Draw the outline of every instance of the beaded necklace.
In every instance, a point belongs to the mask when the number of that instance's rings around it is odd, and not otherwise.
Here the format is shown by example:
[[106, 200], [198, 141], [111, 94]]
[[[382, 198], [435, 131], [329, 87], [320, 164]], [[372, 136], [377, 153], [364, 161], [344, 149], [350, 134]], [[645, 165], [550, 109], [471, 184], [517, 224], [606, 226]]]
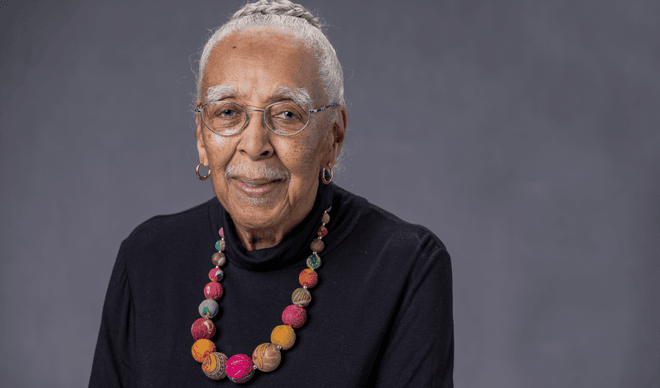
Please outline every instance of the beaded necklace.
[[210, 340], [216, 334], [216, 327], [212, 320], [217, 314], [220, 307], [216, 301], [223, 295], [223, 289], [220, 283], [225, 273], [220, 268], [226, 263], [224, 233], [223, 228], [219, 229], [219, 239], [215, 245], [217, 252], [213, 254], [212, 261], [215, 266], [209, 273], [210, 282], [204, 287], [204, 294], [206, 298], [199, 306], [198, 310], [202, 318], [197, 319], [192, 325], [191, 332], [195, 341], [191, 350], [193, 358], [202, 364], [202, 369], [206, 376], [214, 380], [220, 380], [226, 376], [234, 383], [245, 383], [253, 377], [256, 369], [266, 372], [274, 371], [281, 362], [281, 350], [288, 350], [294, 345], [296, 338], [295, 329], [302, 327], [306, 320], [307, 314], [305, 308], [311, 301], [311, 294], [308, 289], [313, 288], [318, 283], [318, 275], [316, 271], [321, 265], [321, 257], [317, 254], [325, 248], [322, 239], [329, 232], [325, 226], [330, 220], [329, 212], [331, 207], [323, 212], [322, 223], [317, 232], [317, 238], [313, 240], [310, 246], [312, 253], [306, 260], [307, 268], [302, 271], [299, 276], [299, 282], [302, 288], [297, 288], [292, 295], [292, 304], [285, 308], [282, 315], [283, 324], [274, 328], [271, 334], [270, 343], [264, 343], [258, 346], [254, 351], [251, 358], [244, 354], [236, 354], [229, 358], [225, 354], [218, 352], [214, 343]]

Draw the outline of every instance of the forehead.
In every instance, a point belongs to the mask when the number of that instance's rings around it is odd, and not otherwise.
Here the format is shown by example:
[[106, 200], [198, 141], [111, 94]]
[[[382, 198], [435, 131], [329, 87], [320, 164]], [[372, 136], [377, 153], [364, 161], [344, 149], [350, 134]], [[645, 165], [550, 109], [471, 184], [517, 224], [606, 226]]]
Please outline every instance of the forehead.
[[243, 96], [266, 96], [283, 88], [308, 90], [315, 97], [320, 91], [320, 84], [318, 68], [318, 55], [311, 45], [286, 31], [270, 28], [262, 28], [237, 31], [227, 36], [216, 44], [207, 62], [202, 82], [202, 97], [208, 88], [214, 86], [230, 86]]

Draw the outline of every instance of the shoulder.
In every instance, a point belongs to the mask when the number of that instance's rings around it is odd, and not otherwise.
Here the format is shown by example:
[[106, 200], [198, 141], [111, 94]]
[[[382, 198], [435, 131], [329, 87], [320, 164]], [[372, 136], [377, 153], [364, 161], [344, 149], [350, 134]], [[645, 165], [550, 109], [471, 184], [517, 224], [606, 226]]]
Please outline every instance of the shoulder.
[[350, 228], [368, 245], [388, 250], [394, 253], [401, 254], [429, 256], [447, 256], [447, 250], [442, 241], [430, 230], [424, 226], [408, 222], [363, 198], [338, 187], [334, 190], [341, 199], [341, 203], [349, 205], [343, 213], [348, 213], [343, 216], [354, 220]]
[[149, 248], [156, 248], [160, 246], [164, 247], [176, 242], [185, 240], [187, 236], [198, 234], [205, 234], [210, 233], [209, 222], [209, 208], [214, 200], [218, 201], [215, 198], [208, 201], [183, 211], [172, 214], [154, 216], [137, 226], [123, 242], [124, 248], [132, 251]]

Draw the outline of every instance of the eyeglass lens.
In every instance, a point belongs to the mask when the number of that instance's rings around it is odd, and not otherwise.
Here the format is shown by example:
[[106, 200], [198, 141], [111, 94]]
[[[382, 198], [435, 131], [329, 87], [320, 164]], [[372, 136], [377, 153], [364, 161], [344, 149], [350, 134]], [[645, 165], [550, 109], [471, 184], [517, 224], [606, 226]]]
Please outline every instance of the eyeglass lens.
[[[206, 125], [215, 132], [222, 134], [232, 134], [241, 130], [248, 119], [245, 109], [235, 103], [224, 101], [220, 101], [204, 105], [202, 113], [202, 117]], [[288, 102], [280, 102], [271, 105], [266, 108], [263, 113], [267, 126], [275, 132], [286, 135], [296, 133], [306, 126], [309, 120], [310, 116], [309, 110], [297, 104]]]

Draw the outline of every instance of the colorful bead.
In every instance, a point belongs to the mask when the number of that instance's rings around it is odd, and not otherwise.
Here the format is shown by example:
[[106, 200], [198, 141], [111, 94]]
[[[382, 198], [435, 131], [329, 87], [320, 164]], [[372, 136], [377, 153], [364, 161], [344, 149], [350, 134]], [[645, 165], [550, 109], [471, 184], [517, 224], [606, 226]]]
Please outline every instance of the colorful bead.
[[201, 363], [207, 355], [211, 353], [217, 351], [214, 343], [208, 339], [197, 339], [193, 345], [191, 350], [193, 357], [196, 361]]
[[222, 266], [225, 264], [226, 260], [225, 254], [221, 252], [217, 252], [213, 254], [212, 259], [213, 265], [218, 266]]
[[323, 237], [327, 236], [328, 233], [328, 229], [326, 227], [322, 226], [321, 226], [317, 232], [317, 234], [319, 237]]
[[228, 357], [222, 353], [216, 352], [212, 352], [207, 355], [203, 360], [202, 365], [202, 369], [206, 376], [213, 380], [222, 380], [226, 375], [227, 363]]
[[264, 372], [268, 372], [272, 371], [278, 367], [281, 361], [281, 353], [278, 347], [271, 343], [265, 343], [258, 346], [254, 351], [252, 355], [252, 360], [255, 366], [260, 370]]
[[296, 334], [292, 327], [287, 325], [279, 325], [272, 330], [271, 337], [271, 342], [276, 345], [279, 345], [283, 350], [287, 350], [291, 348], [294, 344], [296, 339]]
[[217, 300], [221, 297], [223, 293], [223, 289], [221, 285], [217, 282], [209, 282], [204, 289], [204, 294], [207, 299], [212, 299]]
[[227, 375], [230, 380], [235, 383], [244, 383], [248, 381], [253, 377], [255, 369], [251, 358], [246, 355], [242, 354], [238, 354], [229, 358], [227, 362]]
[[219, 281], [223, 278], [224, 274], [222, 270], [218, 268], [212, 268], [209, 272], [209, 279], [213, 281]]
[[284, 324], [290, 326], [294, 328], [299, 328], [305, 323], [307, 316], [306, 311], [303, 307], [296, 305], [290, 305], [283, 311], [282, 318]]
[[206, 318], [208, 313], [208, 318], [214, 318], [217, 314], [219, 310], [219, 305], [215, 300], [211, 299], [205, 299], [199, 306], [198, 310], [200, 315], [204, 318]]
[[224, 238], [224, 231], [222, 227], [219, 230], [219, 236], [222, 238]]
[[314, 270], [318, 269], [321, 265], [321, 260], [318, 254], [314, 253], [308, 257], [307, 261], [307, 265], [310, 269]]
[[192, 324], [191, 331], [192, 336], [195, 340], [202, 339], [209, 339], [213, 337], [216, 332], [216, 328], [214, 324], [211, 320], [204, 318], [199, 318]]
[[302, 270], [299, 276], [299, 281], [301, 286], [305, 287], [312, 288], [318, 283], [318, 273], [312, 269], [307, 268], [303, 270]]
[[311, 250], [314, 252], [319, 252], [323, 251], [324, 247], [324, 245], [323, 241], [319, 239], [315, 239], [310, 245]]
[[293, 292], [292, 296], [292, 300], [293, 304], [304, 307], [308, 305], [311, 301], [312, 297], [310, 292], [304, 288], [298, 288]]
[[225, 249], [225, 242], [222, 238], [221, 240], [218, 240], [215, 245], [216, 250], [220, 251], [224, 251]]
[[326, 212], [330, 210], [330, 208], [325, 212], [324, 213], [322, 217], [322, 223], [324, 224], [328, 224], [330, 220], [330, 217], [328, 213]]

